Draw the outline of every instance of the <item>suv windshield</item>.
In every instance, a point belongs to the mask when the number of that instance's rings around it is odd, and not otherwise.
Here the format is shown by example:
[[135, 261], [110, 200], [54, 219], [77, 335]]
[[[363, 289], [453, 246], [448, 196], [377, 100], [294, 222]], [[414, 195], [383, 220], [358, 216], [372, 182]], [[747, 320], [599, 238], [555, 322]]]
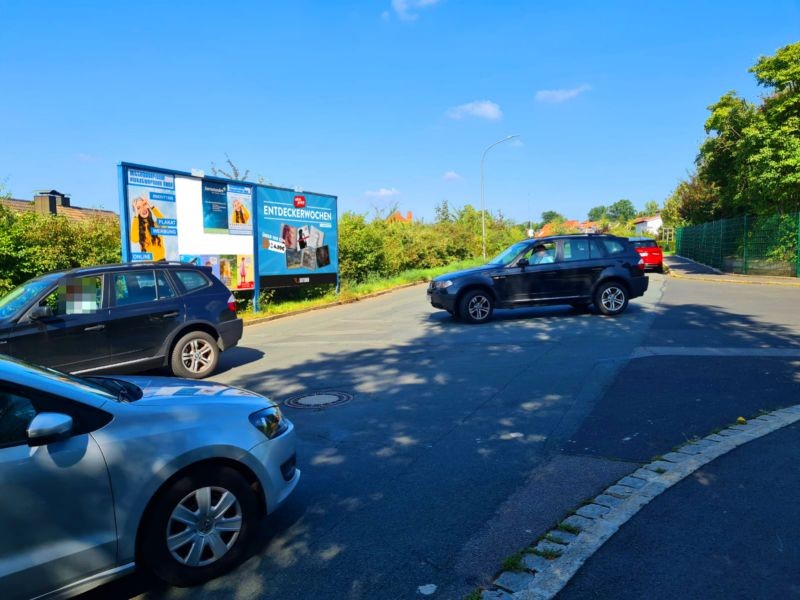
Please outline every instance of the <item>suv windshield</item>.
[[42, 293], [51, 287], [60, 278], [58, 273], [49, 275], [30, 280], [18, 286], [6, 295], [0, 298], [0, 320], [11, 317]]
[[648, 248], [659, 247], [655, 240], [632, 240], [631, 243], [637, 248]]
[[524, 242], [519, 242], [511, 246], [487, 263], [491, 265], [506, 265], [513, 261], [516, 257], [528, 247], [532, 243], [529, 241], [522, 241]]

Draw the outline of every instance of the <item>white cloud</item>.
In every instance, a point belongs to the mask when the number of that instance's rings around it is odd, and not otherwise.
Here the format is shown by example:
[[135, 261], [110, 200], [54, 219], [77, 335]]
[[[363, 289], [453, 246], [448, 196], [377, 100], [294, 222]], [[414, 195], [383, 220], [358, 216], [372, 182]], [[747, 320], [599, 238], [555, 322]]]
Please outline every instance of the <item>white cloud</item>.
[[535, 100], [540, 102], [557, 103], [568, 101], [575, 98], [583, 93], [591, 90], [593, 88], [588, 84], [583, 84], [574, 88], [568, 89], [542, 90], [536, 91]]
[[456, 120], [460, 120], [466, 117], [472, 117], [481, 118], [489, 120], [498, 120], [502, 118], [502, 112], [499, 105], [489, 100], [484, 100], [480, 101], [475, 101], [450, 108], [445, 113], [447, 117]]
[[441, 0], [392, 0], [391, 4], [395, 13], [400, 20], [411, 21], [418, 19], [418, 9], [426, 8], [438, 4]]
[[443, 180], [448, 181], [454, 181], [461, 180], [462, 176], [456, 172], [451, 170], [444, 173], [442, 177]]
[[400, 195], [400, 191], [395, 188], [384, 188], [382, 187], [377, 190], [369, 190], [365, 192], [366, 196], [374, 198], [389, 198], [394, 197]]

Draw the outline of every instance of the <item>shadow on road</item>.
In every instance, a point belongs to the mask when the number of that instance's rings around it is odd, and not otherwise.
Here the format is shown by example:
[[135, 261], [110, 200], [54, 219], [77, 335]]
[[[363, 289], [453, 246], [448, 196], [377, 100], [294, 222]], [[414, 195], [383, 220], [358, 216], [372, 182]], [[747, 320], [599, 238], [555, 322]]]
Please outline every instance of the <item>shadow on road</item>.
[[[314, 359], [264, 371], [242, 372], [232, 383], [280, 400], [296, 393], [335, 390], [353, 394], [353, 402], [326, 410], [284, 409], [297, 425], [302, 481], [287, 505], [266, 520], [251, 558], [234, 572], [191, 592], [153, 586], [153, 582], [135, 575], [84, 596], [84, 600], [130, 597], [146, 591], [147, 597], [292, 598], [320, 597], [361, 599], [403, 597], [395, 591], [408, 588], [407, 578], [423, 583], [448, 577], [456, 553], [554, 447], [544, 443], [559, 434], [566, 443], [576, 431], [562, 431], [565, 413], [575, 410], [585, 418], [598, 399], [576, 406], [592, 362], [627, 359], [625, 340], [638, 335], [641, 344], [665, 346], [703, 339], [707, 345], [800, 348], [795, 330], [701, 304], [661, 305], [649, 310], [634, 302], [622, 317], [608, 318], [559, 306], [499, 312], [490, 324], [468, 326], [439, 311], [419, 317], [427, 326], [424, 335], [396, 345], [378, 343], [347, 350], [342, 344], [321, 348]], [[659, 442], [667, 441], [663, 453], [698, 428], [726, 425], [739, 409], [736, 404], [743, 395], [756, 393], [771, 376], [760, 364], [721, 395], [713, 393], [719, 374], [713, 369], [697, 373], [691, 356], [679, 362], [655, 362], [632, 377], [620, 377], [598, 407], [603, 413], [579, 422], [581, 439], [604, 441], [599, 454], [643, 461], [645, 451], [627, 454], [621, 429], [645, 429], [652, 392], [670, 379], [670, 392], [681, 408], [661, 423]], [[772, 388], [778, 392], [760, 399], [757, 406], [768, 410], [797, 400], [800, 383], [795, 378]], [[232, 349], [225, 369], [257, 359], [260, 350]], [[701, 409], [690, 401], [698, 385], [707, 387]], [[275, 340], [270, 352], [292, 352], [294, 346]], [[657, 409], [670, 412], [668, 394]]]

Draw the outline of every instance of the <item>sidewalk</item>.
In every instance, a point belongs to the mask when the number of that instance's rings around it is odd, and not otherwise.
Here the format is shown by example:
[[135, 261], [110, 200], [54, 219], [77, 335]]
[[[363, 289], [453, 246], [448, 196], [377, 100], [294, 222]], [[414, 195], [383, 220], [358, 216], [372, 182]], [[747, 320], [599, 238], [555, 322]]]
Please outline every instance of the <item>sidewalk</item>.
[[800, 452], [800, 424], [794, 424], [746, 444], [713, 461], [656, 498], [629, 521], [589, 559], [557, 597], [564, 600], [593, 598], [640, 599], [702, 598], [707, 599], [756, 598], [800, 598], [800, 512], [796, 509], [800, 494], [800, 468], [796, 459]]
[[727, 283], [751, 284], [760, 285], [774, 285], [800, 287], [800, 278], [750, 275], [742, 275], [722, 272], [710, 267], [679, 256], [665, 256], [664, 261], [669, 268], [669, 275], [681, 279], [689, 279]]

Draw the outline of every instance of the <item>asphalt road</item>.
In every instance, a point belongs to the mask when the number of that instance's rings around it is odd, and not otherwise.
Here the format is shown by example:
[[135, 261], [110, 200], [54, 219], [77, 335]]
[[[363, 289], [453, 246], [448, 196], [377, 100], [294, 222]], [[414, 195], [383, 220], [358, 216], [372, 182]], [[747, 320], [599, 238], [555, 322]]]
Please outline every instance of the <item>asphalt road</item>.
[[617, 319], [560, 307], [498, 312], [494, 322], [481, 326], [467, 326], [426, 305], [423, 285], [378, 298], [246, 328], [241, 347], [224, 354], [218, 381], [248, 387], [280, 401], [295, 393], [334, 390], [353, 394], [352, 402], [320, 411], [285, 408], [298, 428], [301, 484], [288, 503], [265, 522], [252, 558], [232, 573], [193, 590], [166, 589], [141, 576], [132, 576], [95, 591], [88, 598], [203, 598], [358, 599], [419, 597], [418, 586], [437, 585], [433, 598], [460, 598], [478, 584], [488, 583], [505, 557], [531, 542], [569, 510], [647, 460], [694, 435], [704, 435], [740, 416], [793, 403], [800, 395], [794, 371], [800, 358], [800, 323], [796, 313], [800, 289], [693, 282], [651, 275], [650, 290]]

